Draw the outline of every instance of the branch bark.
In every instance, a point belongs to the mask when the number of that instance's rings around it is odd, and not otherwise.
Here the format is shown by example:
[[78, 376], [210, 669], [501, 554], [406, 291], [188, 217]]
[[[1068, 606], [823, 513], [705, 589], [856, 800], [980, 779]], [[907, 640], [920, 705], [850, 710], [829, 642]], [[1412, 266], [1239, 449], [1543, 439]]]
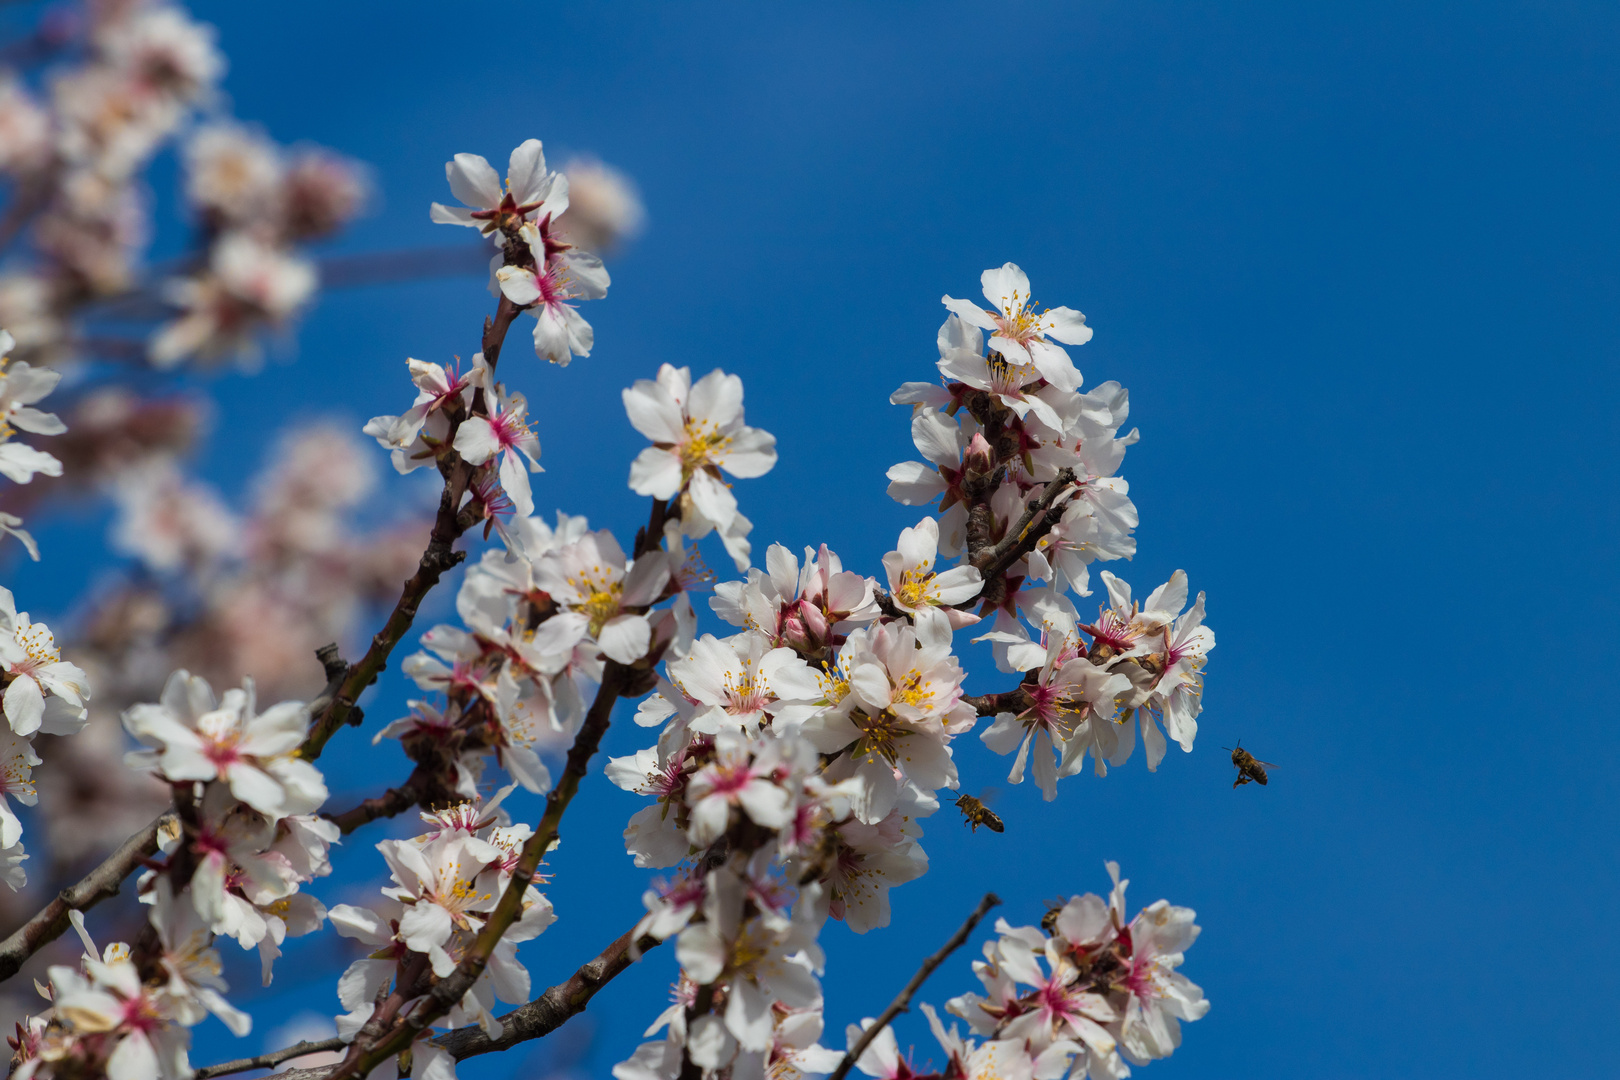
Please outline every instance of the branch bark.
[[957, 949], [962, 946], [989, 910], [1001, 902], [993, 893], [986, 893], [972, 914], [942, 948], [925, 960], [920, 968], [899, 994], [846, 1054], [828, 1080], [844, 1080], [854, 1063], [878, 1035], [901, 1013], [907, 1011], [911, 998], [929, 976]]
[[1064, 469], [1047, 485], [1035, 502], [1031, 503], [998, 544], [979, 554], [974, 563], [980, 570], [987, 584], [998, 580], [1016, 560], [1031, 551], [1056, 522], [1057, 517], [1049, 513], [1056, 498], [1074, 484], [1076, 478], [1072, 469]]
[[[283, 1062], [314, 1053], [341, 1050], [347, 1045], [339, 1038], [333, 1037], [325, 1040], [315, 1041], [302, 1041], [294, 1045], [253, 1057], [234, 1060], [196, 1070], [193, 1076], [195, 1080], [204, 1080], [260, 1068], [270, 1068]], [[318, 1068], [310, 1070], [292, 1070], [282, 1075], [287, 1076], [305, 1073], [321, 1074], [322, 1070]]]
[[0, 981], [12, 977], [33, 953], [65, 932], [70, 925], [69, 914], [71, 910], [84, 910], [103, 900], [117, 895], [126, 876], [157, 852], [159, 831], [174, 816], [172, 808], [139, 832], [130, 837], [111, 855], [77, 883], [65, 889], [42, 910], [0, 944]]
[[383, 795], [368, 799], [349, 810], [338, 814], [323, 815], [338, 825], [345, 836], [376, 819], [396, 816], [407, 811], [418, 803], [427, 789], [427, 775], [419, 765], [401, 786], [388, 789]]

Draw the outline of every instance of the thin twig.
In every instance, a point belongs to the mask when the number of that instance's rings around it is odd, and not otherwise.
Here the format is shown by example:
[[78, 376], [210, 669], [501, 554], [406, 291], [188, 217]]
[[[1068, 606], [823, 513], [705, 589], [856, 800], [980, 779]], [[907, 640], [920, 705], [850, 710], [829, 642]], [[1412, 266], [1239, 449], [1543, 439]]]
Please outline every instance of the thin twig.
[[158, 851], [159, 830], [174, 816], [172, 807], [142, 830], [129, 838], [110, 856], [78, 882], [65, 889], [42, 910], [0, 944], [0, 981], [11, 977], [34, 952], [66, 931], [70, 924], [69, 911], [84, 910], [119, 893], [123, 879]]
[[193, 1076], [196, 1080], [203, 1080], [261, 1068], [270, 1068], [283, 1062], [314, 1053], [341, 1050], [347, 1045], [339, 1038], [335, 1037], [317, 1041], [302, 1041], [294, 1045], [253, 1057], [230, 1061], [196, 1070]]
[[[300, 751], [305, 758], [316, 757], [335, 731], [346, 723], [359, 722], [352, 718], [359, 696], [380, 676], [392, 651], [409, 630], [422, 600], [444, 574], [465, 559], [465, 553], [452, 548], [466, 528], [458, 512], [471, 477], [471, 469], [452, 450], [439, 462], [444, 481], [440, 504], [427, 546], [419, 561], [417, 572], [405, 582], [399, 601], [359, 662], [349, 666], [347, 674], [324, 711], [316, 715], [315, 722]], [[494, 318], [486, 320], [481, 345], [488, 366], [493, 371], [509, 328], [521, 309], [503, 296]], [[453, 442], [458, 420], [453, 419], [445, 442]], [[475, 414], [482, 408], [481, 389], [471, 405]]]
[[596, 697], [569, 752], [562, 775], [547, 797], [546, 811], [534, 833], [525, 844], [510, 881], [479, 934], [454, 972], [433, 986], [432, 991], [413, 1008], [410, 1014], [376, 1039], [358, 1038], [347, 1057], [331, 1074], [331, 1080], [351, 1080], [368, 1075], [379, 1064], [407, 1049], [422, 1032], [463, 998], [482, 973], [500, 939], [521, 914], [524, 894], [542, 857], [557, 837], [562, 817], [571, 802], [608, 727], [614, 705], [633, 680], [633, 670], [609, 660]]
[[400, 815], [417, 805], [429, 788], [429, 774], [419, 765], [402, 785], [388, 790], [382, 795], [368, 799], [345, 812], [321, 815], [338, 824], [345, 836], [373, 820]]
[[1001, 902], [993, 893], [987, 893], [974, 911], [946, 944], [926, 960], [899, 994], [846, 1054], [828, 1080], [844, 1080], [854, 1063], [883, 1029], [887, 1027], [900, 1013], [907, 1011], [911, 998], [929, 976], [958, 948], [964, 944], [975, 928], [989, 910]]

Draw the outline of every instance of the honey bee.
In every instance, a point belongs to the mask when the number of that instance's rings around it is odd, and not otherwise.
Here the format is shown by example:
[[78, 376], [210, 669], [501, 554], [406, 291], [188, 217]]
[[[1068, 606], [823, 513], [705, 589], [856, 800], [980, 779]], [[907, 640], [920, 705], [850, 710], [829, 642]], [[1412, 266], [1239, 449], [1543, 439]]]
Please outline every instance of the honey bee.
[[1236, 748], [1222, 748], [1231, 750], [1231, 759], [1233, 764], [1239, 771], [1239, 776], [1234, 782], [1234, 788], [1253, 781], [1263, 786], [1268, 784], [1267, 768], [1277, 768], [1274, 763], [1257, 760], [1252, 754], [1241, 748], [1241, 739]]
[[1004, 832], [1004, 824], [1001, 818], [993, 812], [979, 799], [963, 793], [954, 804], [962, 811], [966, 824], [971, 824], [974, 833], [981, 824], [998, 834]]

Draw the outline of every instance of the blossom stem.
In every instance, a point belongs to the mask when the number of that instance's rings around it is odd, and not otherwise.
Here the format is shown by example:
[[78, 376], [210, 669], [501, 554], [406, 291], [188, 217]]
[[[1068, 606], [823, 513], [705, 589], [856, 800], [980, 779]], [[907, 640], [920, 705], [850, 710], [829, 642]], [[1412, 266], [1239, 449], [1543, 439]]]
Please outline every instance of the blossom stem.
[[901, 1013], [907, 1011], [911, 998], [924, 982], [953, 952], [964, 944], [977, 925], [990, 910], [1001, 902], [994, 893], [986, 893], [974, 911], [950, 939], [935, 953], [924, 961], [920, 968], [897, 996], [847, 1053], [828, 1080], [844, 1080], [854, 1063], [880, 1033]]

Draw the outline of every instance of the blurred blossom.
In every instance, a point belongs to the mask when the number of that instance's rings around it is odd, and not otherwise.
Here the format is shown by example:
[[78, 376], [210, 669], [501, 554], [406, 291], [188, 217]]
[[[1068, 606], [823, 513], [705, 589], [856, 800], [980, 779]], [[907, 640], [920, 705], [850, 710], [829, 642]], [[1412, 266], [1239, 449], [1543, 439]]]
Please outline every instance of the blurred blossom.
[[635, 184], [625, 173], [593, 157], [581, 156], [569, 160], [561, 170], [569, 182], [569, 211], [560, 228], [572, 243], [588, 250], [599, 251], [610, 250], [639, 235], [645, 224], [646, 212]]
[[309, 300], [316, 286], [315, 269], [309, 261], [275, 248], [245, 233], [232, 233], [221, 239], [213, 248], [209, 269], [194, 277], [172, 281], [165, 290], [167, 299], [182, 311], [179, 317], [160, 328], [149, 343], [149, 359], [158, 368], [170, 368], [189, 358], [215, 362], [234, 358], [252, 366], [261, 356], [255, 331], [284, 324]]
[[267, 215], [273, 208], [281, 180], [282, 169], [275, 144], [243, 125], [229, 122], [216, 122], [198, 128], [185, 143], [184, 152], [186, 198], [204, 218], [228, 225], [242, 224]]
[[185, 565], [206, 566], [238, 548], [243, 527], [209, 486], [187, 481], [172, 461], [160, 460], [141, 468], [126, 470], [112, 490], [119, 511], [112, 532], [112, 544], [116, 551], [139, 558], [149, 569], [160, 572], [174, 571]]
[[283, 177], [282, 204], [282, 225], [289, 239], [311, 239], [331, 234], [357, 216], [370, 192], [364, 168], [357, 162], [320, 148], [305, 148], [297, 151]]
[[0, 73], [0, 170], [17, 175], [32, 173], [48, 162], [51, 155], [51, 135], [49, 115], [11, 73]]

